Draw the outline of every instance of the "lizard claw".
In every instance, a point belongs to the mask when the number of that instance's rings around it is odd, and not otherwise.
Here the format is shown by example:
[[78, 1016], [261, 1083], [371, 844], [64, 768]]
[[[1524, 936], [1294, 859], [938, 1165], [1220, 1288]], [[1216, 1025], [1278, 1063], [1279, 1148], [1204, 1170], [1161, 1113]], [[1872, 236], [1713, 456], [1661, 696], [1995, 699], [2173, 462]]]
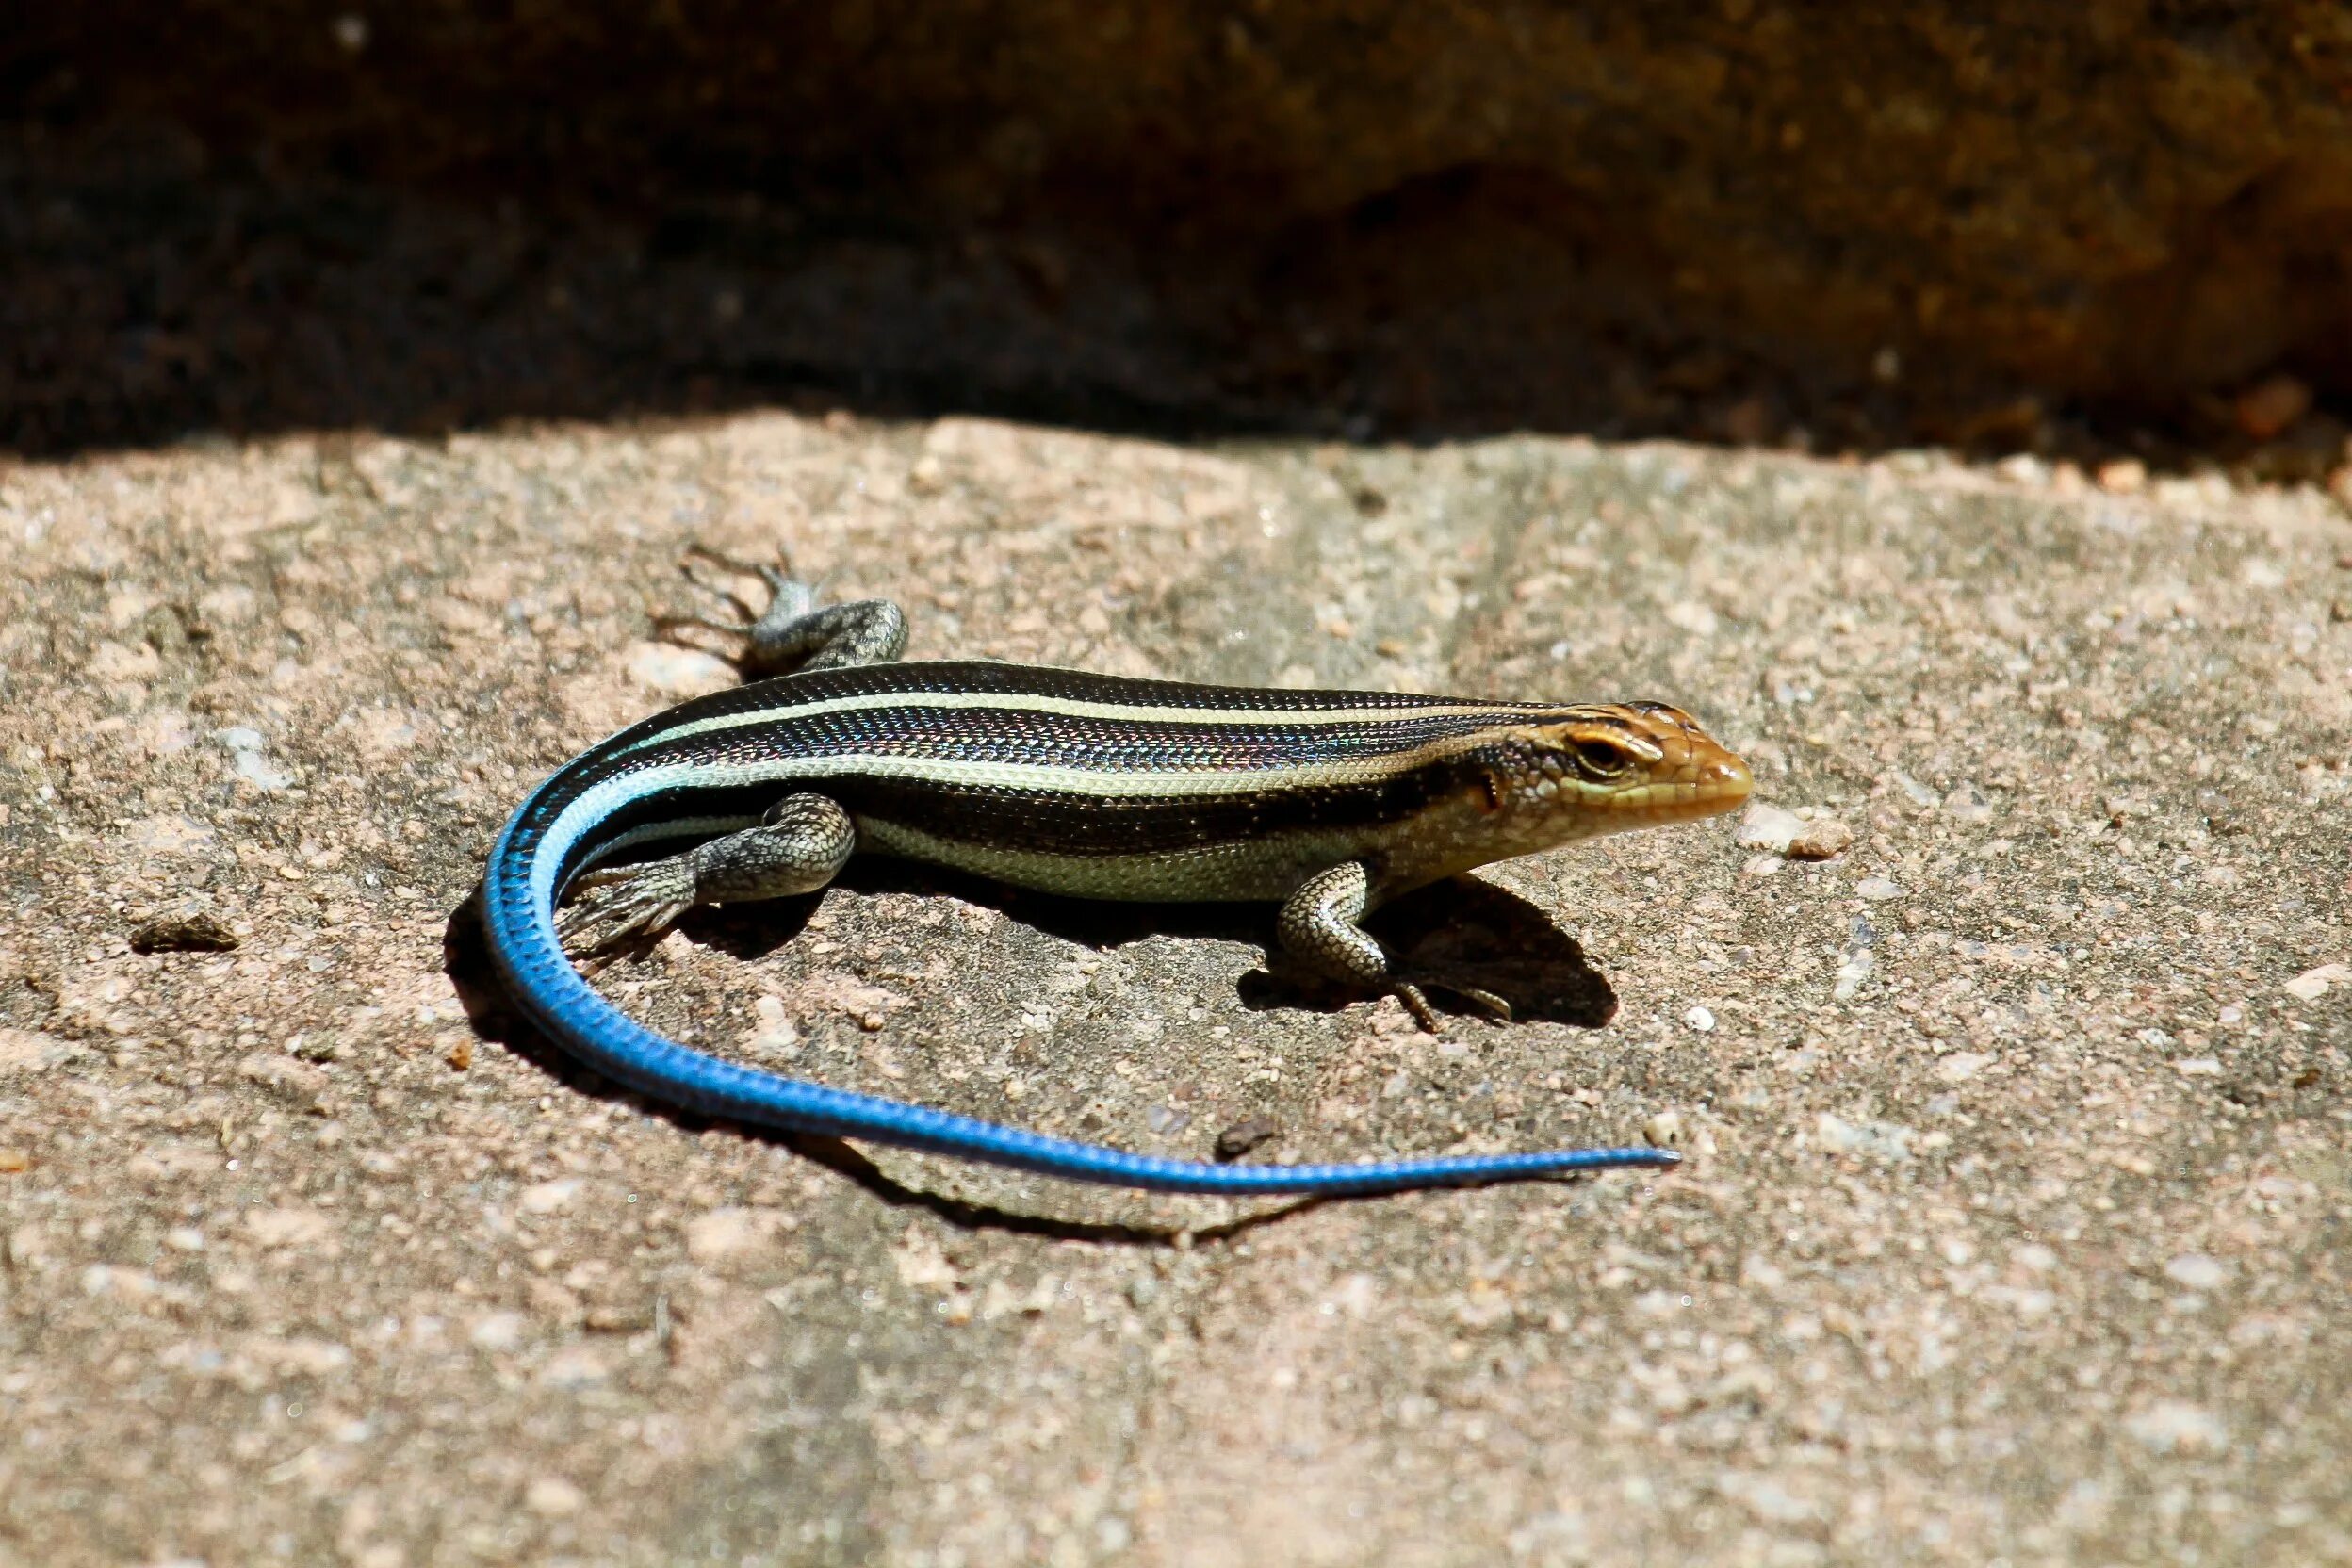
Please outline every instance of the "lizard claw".
[[[1513, 1020], [1513, 1010], [1509, 1001], [1497, 993], [1479, 988], [1431, 979], [1423, 984], [1466, 1002], [1496, 1023], [1508, 1023]], [[1390, 988], [1391, 994], [1397, 996], [1424, 1030], [1432, 1034], [1443, 1033], [1443, 1022], [1429, 1002], [1422, 984], [1397, 980]]]
[[[722, 619], [692, 612], [656, 614], [651, 618], [656, 631], [665, 635], [682, 628], [697, 628], [752, 639], [764, 626], [787, 624], [816, 608], [821, 586], [792, 576], [788, 555], [776, 564], [739, 558], [698, 543], [690, 545], [679, 564], [680, 574], [698, 591], [726, 601], [735, 612], [733, 618]], [[755, 605], [733, 587], [695, 568], [695, 562], [708, 562], [728, 573], [758, 578], [770, 591], [767, 605]]]
[[557, 912], [557, 932], [566, 952], [578, 956], [596, 954], [632, 938], [659, 938], [695, 904], [695, 877], [688, 858], [682, 856], [634, 865], [591, 871], [574, 881], [574, 891], [611, 890], [584, 903], [576, 903]]

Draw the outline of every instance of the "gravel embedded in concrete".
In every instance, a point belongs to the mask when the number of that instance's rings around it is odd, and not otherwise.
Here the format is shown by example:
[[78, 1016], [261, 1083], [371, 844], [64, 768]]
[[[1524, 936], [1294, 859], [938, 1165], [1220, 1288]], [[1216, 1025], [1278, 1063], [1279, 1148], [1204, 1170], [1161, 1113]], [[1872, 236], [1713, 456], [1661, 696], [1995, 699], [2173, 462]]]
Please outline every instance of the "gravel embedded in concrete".
[[[2325, 612], [2352, 529], [2331, 498], [2161, 474], [2072, 488], [1909, 453], [1857, 466], [1669, 446], [1512, 438], [1468, 447], [1201, 450], [962, 419], [913, 426], [764, 416], [645, 431], [552, 429], [423, 445], [351, 436], [0, 467], [0, 1560], [147, 1562], [1626, 1562], [2324, 1561], [2352, 1560], [2347, 1279], [2352, 630]], [[1396, 1006], [1298, 993], [1262, 973], [1263, 914], [1093, 910], [873, 865], [814, 903], [705, 915], [598, 983], [674, 1037], [832, 1083], [1194, 1158], [1226, 1127], [1265, 1118], [1287, 1158], [1672, 1140], [1683, 1169], [1303, 1208], [1104, 1194], [888, 1152], [800, 1152], [654, 1112], [547, 1057], [490, 990], [464, 906], [495, 827], [533, 780], [588, 740], [727, 676], [650, 636], [688, 543], [794, 559], [911, 610], [917, 656], [981, 655], [1208, 678], [1675, 700], [1751, 759], [1763, 803], [1852, 827], [1835, 860], [1752, 853], [1724, 821], [1517, 863], [1391, 915], [1390, 940], [1529, 1002], [1509, 1027], [1459, 1017], [1432, 1039]], [[132, 937], [200, 899], [235, 950], [134, 952]]]

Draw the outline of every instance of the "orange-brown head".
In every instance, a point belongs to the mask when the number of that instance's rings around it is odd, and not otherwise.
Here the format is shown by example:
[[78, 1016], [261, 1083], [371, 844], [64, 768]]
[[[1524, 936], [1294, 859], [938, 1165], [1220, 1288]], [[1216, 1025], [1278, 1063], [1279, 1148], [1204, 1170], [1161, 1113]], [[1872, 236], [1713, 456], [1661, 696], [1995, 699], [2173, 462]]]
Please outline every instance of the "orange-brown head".
[[1749, 796], [1753, 780], [1744, 761], [1708, 736], [1690, 715], [1662, 703], [1585, 705], [1524, 711], [1495, 721], [1429, 765], [1442, 778], [1410, 833], [1390, 835], [1380, 847], [1380, 898], [1484, 864], [1614, 833], [1699, 820], [1738, 808]]
[[1664, 703], [1591, 704], [1573, 710], [1561, 721], [1529, 727], [1527, 734], [1528, 767], [1520, 787], [1529, 805], [1569, 813], [1580, 826], [1577, 838], [1691, 821], [1736, 809], [1748, 799], [1754, 780], [1744, 761], [1714, 740], [1687, 713]]

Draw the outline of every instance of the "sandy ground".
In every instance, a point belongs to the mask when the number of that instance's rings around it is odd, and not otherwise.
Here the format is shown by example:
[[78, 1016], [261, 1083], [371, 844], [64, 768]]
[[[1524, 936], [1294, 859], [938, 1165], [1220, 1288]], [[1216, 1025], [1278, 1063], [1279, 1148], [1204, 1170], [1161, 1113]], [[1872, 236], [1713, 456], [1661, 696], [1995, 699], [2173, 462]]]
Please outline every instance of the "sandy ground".
[[[1423, 449], [1196, 449], [973, 421], [891, 425], [770, 416], [650, 431], [555, 430], [417, 445], [343, 437], [0, 467], [0, 1563], [2209, 1563], [2352, 1561], [2352, 522], [2320, 494], [1898, 454], [1859, 466], [1690, 448], [1526, 439]], [[732, 677], [722, 661], [654, 640], [650, 614], [693, 602], [674, 565], [693, 542], [798, 561], [910, 609], [917, 656], [989, 655], [1167, 676], [1681, 702], [1755, 762], [1761, 800], [1847, 849], [1812, 863], [1741, 842], [1731, 820], [1510, 865], [1395, 913], [1390, 938], [1518, 995], [1527, 1021], [1418, 1033], [1396, 1005], [1299, 996], [1263, 973], [1261, 912], [1114, 913], [872, 866], [816, 901], [701, 917], [601, 984], [669, 1034], [780, 1070], [1133, 1147], [1200, 1155], [1227, 1125], [1270, 1119], [1266, 1159], [1672, 1139], [1693, 1155], [1683, 1170], [1295, 1208], [1105, 1194], [884, 1152], [802, 1151], [677, 1119], [584, 1079], [511, 1021], [484, 972], [468, 901], [490, 835], [532, 780], [606, 730]]]

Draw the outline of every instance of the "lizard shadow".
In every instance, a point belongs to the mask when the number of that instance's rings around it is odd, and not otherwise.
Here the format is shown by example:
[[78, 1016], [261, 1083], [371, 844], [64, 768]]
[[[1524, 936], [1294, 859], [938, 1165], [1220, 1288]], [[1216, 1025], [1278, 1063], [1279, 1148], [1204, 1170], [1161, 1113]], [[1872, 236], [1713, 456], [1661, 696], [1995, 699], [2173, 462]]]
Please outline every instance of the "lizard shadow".
[[[1613, 1019], [1619, 1002], [1608, 979], [1587, 957], [1578, 941], [1540, 906], [1494, 883], [1466, 875], [1416, 890], [1374, 912], [1364, 924], [1394, 956], [1403, 977], [1428, 988], [1438, 1010], [1480, 1019], [1490, 1015], [1458, 997], [1460, 988], [1489, 992], [1510, 1004], [1511, 1021], [1601, 1028]], [[1244, 1006], [1254, 1012], [1291, 1008], [1333, 1013], [1366, 1000], [1364, 993], [1299, 973], [1286, 964], [1274, 939], [1272, 906], [1250, 904], [1121, 903], [1037, 893], [944, 869], [863, 856], [853, 860], [832, 886], [864, 895], [896, 892], [948, 894], [993, 910], [1050, 936], [1103, 953], [1156, 937], [1230, 940], [1257, 946], [1268, 956], [1266, 965], [1242, 976], [1237, 988]], [[772, 956], [801, 934], [823, 900], [821, 894], [753, 905], [697, 907], [679, 923], [688, 936], [746, 962]]]
[[[855, 1146], [841, 1138], [764, 1128], [701, 1115], [643, 1097], [579, 1062], [551, 1039], [513, 1001], [490, 958], [478, 886], [444, 923], [443, 965], [476, 1037], [498, 1044], [576, 1092], [604, 1102], [627, 1104], [692, 1134], [721, 1125], [746, 1139], [782, 1148], [846, 1178], [891, 1208], [921, 1209], [957, 1228], [1102, 1245], [1177, 1250], [1234, 1237], [1344, 1198], [1314, 1197], [1292, 1200], [1211, 1226], [1184, 1228], [1070, 1220], [983, 1204], [909, 1185], [890, 1176]], [[789, 900], [798, 906], [792, 929], [805, 925], [818, 900]]]

